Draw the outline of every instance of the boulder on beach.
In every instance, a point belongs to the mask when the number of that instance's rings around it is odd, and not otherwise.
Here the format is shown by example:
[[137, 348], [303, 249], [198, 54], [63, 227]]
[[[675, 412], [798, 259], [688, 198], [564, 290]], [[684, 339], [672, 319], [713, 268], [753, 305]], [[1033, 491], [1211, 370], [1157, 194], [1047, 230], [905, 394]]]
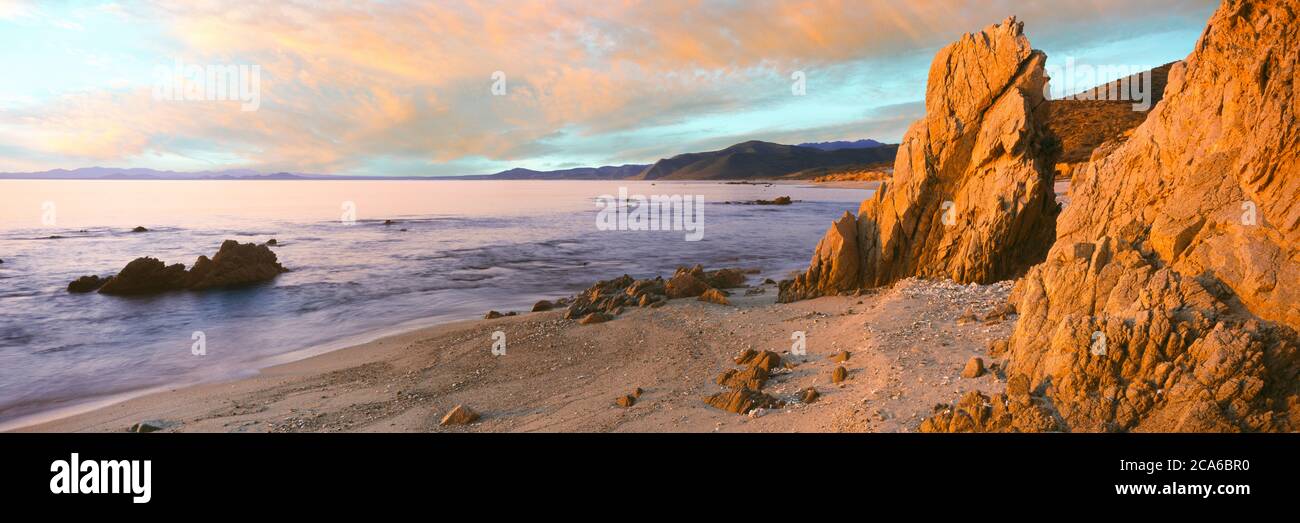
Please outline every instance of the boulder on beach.
[[939, 52], [932, 63], [927, 84], [925, 117], [913, 124], [904, 137], [895, 161], [893, 180], [882, 183], [872, 198], [863, 202], [856, 217], [848, 213], [832, 225], [815, 250], [807, 271], [781, 284], [779, 301], [786, 302], [882, 286], [912, 276], [952, 279], [959, 282], [989, 283], [1017, 276], [1042, 260], [1051, 244], [1059, 209], [1053, 194], [1053, 169], [1059, 148], [1048, 127], [1048, 107], [1044, 99], [1044, 53], [1032, 49], [1020, 23], [1012, 17], [977, 34], [968, 34]]
[[457, 405], [441, 419], [440, 424], [444, 426], [453, 425], [465, 425], [473, 423], [480, 418], [479, 413], [464, 405]]
[[746, 414], [755, 409], [762, 408], [775, 408], [780, 404], [775, 398], [765, 393], [746, 388], [725, 391], [706, 397], [703, 402], [713, 407], [737, 414]]
[[666, 283], [666, 295], [671, 299], [676, 299], [700, 296], [705, 292], [711, 288], [701, 277], [689, 272], [683, 272], [680, 268], [677, 273]]
[[711, 288], [700, 295], [697, 299], [700, 301], [722, 305], [731, 305], [731, 304], [726, 295], [720, 290]]
[[149, 229], [146, 228], [142, 226], [138, 226], [134, 228], [133, 227], [132, 232], [137, 233], [149, 232]]
[[715, 379], [715, 383], [721, 386], [733, 389], [742, 389], [761, 390], [769, 377], [769, 371], [756, 365], [742, 370], [730, 369], [722, 373]]
[[967, 363], [961, 373], [961, 377], [969, 379], [981, 377], [985, 372], [983, 358], [976, 357], [972, 357]]
[[551, 301], [547, 300], [540, 300], [534, 304], [531, 310], [533, 312], [542, 312], [552, 310], [555, 306]]
[[593, 312], [582, 318], [579, 322], [582, 325], [588, 325], [600, 323], [603, 323], [612, 319], [612, 316], [601, 312]]
[[780, 355], [773, 351], [767, 350], [759, 352], [750, 349], [743, 352], [734, 359], [735, 363], [748, 366], [761, 368], [765, 371], [770, 372], [774, 369], [781, 366], [781, 359]]
[[505, 315], [495, 310], [491, 310], [485, 314], [484, 319], [495, 319], [500, 318], [505, 316]]
[[848, 372], [846, 368], [842, 366], [837, 366], [833, 371], [831, 380], [833, 384], [839, 384], [848, 379]]

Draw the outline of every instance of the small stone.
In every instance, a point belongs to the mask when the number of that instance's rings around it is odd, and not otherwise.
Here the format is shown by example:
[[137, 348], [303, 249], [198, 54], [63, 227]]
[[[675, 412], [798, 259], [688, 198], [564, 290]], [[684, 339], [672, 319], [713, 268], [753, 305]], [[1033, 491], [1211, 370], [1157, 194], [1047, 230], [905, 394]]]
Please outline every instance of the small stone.
[[582, 325], [587, 325], [601, 323], [608, 321], [613, 318], [607, 314], [599, 312], [593, 312], [582, 318], [579, 322]]
[[846, 380], [848, 376], [848, 371], [843, 366], [839, 366], [834, 369], [832, 376], [832, 383], [838, 384]]
[[633, 397], [638, 398], [643, 394], [643, 390], [638, 387], [633, 389], [632, 395]]
[[461, 405], [457, 405], [441, 419], [440, 424], [444, 426], [449, 425], [463, 425], [472, 423], [476, 421], [480, 418], [479, 414], [468, 407]]
[[700, 295], [697, 300], [722, 305], [731, 305], [731, 304], [725, 295], [717, 289], [709, 289]]
[[973, 357], [967, 363], [961, 374], [962, 378], [976, 378], [982, 376], [985, 371], [983, 360], [979, 357]]
[[634, 405], [636, 401], [636, 396], [630, 394], [618, 397], [615, 401], [616, 405], [623, 408], [627, 408]]
[[806, 404], [810, 404], [814, 402], [818, 399], [820, 395], [818, 391], [814, 387], [810, 387], [803, 390], [800, 397], [802, 403]]
[[847, 351], [841, 351], [831, 356], [831, 360], [838, 363], [846, 362], [851, 358], [851, 353]]

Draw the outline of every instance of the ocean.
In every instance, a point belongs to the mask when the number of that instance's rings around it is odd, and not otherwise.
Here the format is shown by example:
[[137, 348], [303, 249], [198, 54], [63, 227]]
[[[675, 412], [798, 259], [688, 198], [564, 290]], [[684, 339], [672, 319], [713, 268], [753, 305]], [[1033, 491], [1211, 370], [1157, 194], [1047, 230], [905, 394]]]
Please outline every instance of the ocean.
[[[553, 299], [583, 290], [597, 280], [628, 274], [637, 277], [669, 276], [678, 265], [759, 268], [757, 278], [781, 279], [806, 266], [815, 245], [832, 221], [846, 211], [854, 212], [870, 190], [693, 182], [563, 181], [48, 181], [0, 180], [0, 426], [39, 414], [157, 387], [246, 376], [267, 365], [362, 342], [390, 333], [448, 321], [478, 318], [489, 310], [526, 312], [538, 299]], [[261, 243], [274, 238], [280, 263], [291, 270], [270, 283], [244, 288], [130, 297], [66, 293], [67, 283], [83, 274], [113, 275], [135, 257], [148, 256], [189, 267], [199, 255], [213, 255], [224, 239]], [[682, 231], [626, 230], [600, 226], [598, 201], [605, 195], [617, 196], [621, 186], [629, 194], [703, 196], [703, 225], [697, 242]], [[796, 200], [789, 206], [740, 205], [729, 202], [771, 199], [785, 194]], [[207, 354], [192, 354], [199, 332]], [[139, 225], [149, 232], [130, 232]]]

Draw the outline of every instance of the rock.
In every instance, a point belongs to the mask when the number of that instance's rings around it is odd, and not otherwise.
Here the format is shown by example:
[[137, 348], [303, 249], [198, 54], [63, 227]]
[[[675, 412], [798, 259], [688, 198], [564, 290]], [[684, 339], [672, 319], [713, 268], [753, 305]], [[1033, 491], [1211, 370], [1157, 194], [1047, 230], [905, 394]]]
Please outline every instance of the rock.
[[1042, 398], [1069, 431], [1215, 432], [1300, 431], [1300, 284], [1300, 167], [1300, 123], [1295, 96], [1300, 28], [1300, 0], [1222, 1], [1189, 57], [1171, 68], [1163, 100], [1123, 144], [1103, 145], [1074, 176], [1067, 206], [1048, 257], [1019, 281], [1010, 297], [1019, 316], [1007, 347], [1008, 397]]
[[599, 312], [593, 312], [582, 318], [579, 323], [582, 325], [587, 325], [601, 323], [614, 319], [610, 315]]
[[850, 358], [852, 354], [848, 351], [844, 350], [832, 355], [830, 359], [835, 362], [847, 362]]
[[995, 324], [1012, 318], [1015, 314], [1015, 310], [1014, 305], [1008, 303], [1004, 303], [999, 305], [985, 315], [981, 320], [986, 324]]
[[109, 280], [96, 275], [89, 275], [83, 276], [74, 281], [69, 283], [67, 287], [67, 292], [74, 293], [86, 293], [94, 291], [98, 289]]
[[832, 384], [838, 384], [844, 381], [848, 378], [848, 371], [842, 366], [838, 366], [833, 370], [832, 377]]
[[706, 284], [717, 289], [726, 289], [735, 288], [743, 286], [747, 278], [744, 270], [732, 268], [725, 268], [705, 273], [703, 278]]
[[167, 265], [155, 258], [144, 257], [133, 260], [114, 276], [108, 279], [99, 289], [99, 293], [111, 295], [135, 295], [148, 294], [185, 289], [188, 275], [183, 264]]
[[491, 310], [485, 314], [484, 319], [495, 319], [500, 318], [505, 316], [505, 315], [495, 310]]
[[714, 381], [719, 385], [733, 389], [740, 389], [761, 390], [769, 377], [769, 370], [757, 366], [753, 366], [742, 370], [731, 369], [724, 372], [717, 377]]
[[643, 391], [641, 388], [637, 387], [632, 392], [632, 396], [636, 398], [640, 398], [643, 393]]
[[134, 433], [146, 433], [169, 429], [175, 427], [177, 423], [165, 420], [157, 419], [142, 421], [131, 426], [127, 431]]
[[766, 278], [763, 283], [766, 285], [774, 285], [778, 283], [774, 280], [770, 278]]
[[473, 423], [479, 419], [480, 415], [470, 408], [464, 405], [457, 405], [440, 420], [440, 425], [444, 426], [453, 425], [465, 425]]
[[630, 395], [623, 395], [616, 398], [615, 403], [618, 407], [627, 408], [633, 406], [636, 402], [637, 397]]
[[820, 395], [818, 391], [814, 387], [810, 387], [805, 389], [801, 392], [800, 397], [801, 402], [805, 404], [809, 404], [813, 403], [818, 399]]
[[765, 351], [759, 352], [751, 350], [747, 350], [734, 360], [737, 364], [746, 365], [753, 367], [757, 367], [769, 373], [774, 369], [781, 366], [781, 359], [780, 355], [773, 351]]
[[979, 357], [972, 357], [967, 363], [961, 373], [961, 378], [977, 378], [983, 375], [985, 371], [983, 360]]
[[271, 238], [265, 242], [265, 245], [270, 246], [277, 246], [278, 244], [278, 240], [274, 238]]
[[233, 240], [226, 240], [211, 260], [205, 256], [200, 256], [188, 272], [182, 264], [167, 265], [152, 257], [138, 258], [127, 264], [116, 276], [109, 278], [99, 289], [100, 293], [114, 295], [130, 295], [149, 294], [183, 289], [198, 290], [246, 285], [267, 281], [288, 270], [278, 263], [275, 254], [267, 246], [250, 243], [241, 244]]
[[387, 226], [394, 225], [399, 222], [390, 219], [386, 219], [383, 223], [383, 225]]
[[977, 391], [971, 391], [961, 398], [956, 406], [940, 405], [936, 406], [932, 416], [922, 421], [918, 431], [925, 433], [941, 432], [946, 433], [998, 432], [1049, 432], [1062, 430], [1041, 400], [1026, 397], [1019, 401], [1011, 398], [1006, 394], [1000, 394], [992, 398]]
[[951, 279], [961, 283], [988, 283], [1017, 276], [1044, 259], [1053, 237], [1057, 212], [1052, 185], [1054, 154], [1053, 139], [1048, 128], [1048, 107], [1043, 98], [1045, 54], [1032, 49], [1019, 21], [1010, 18], [977, 34], [968, 34], [939, 52], [932, 63], [927, 85], [925, 117], [908, 129], [896, 157], [892, 181], [882, 184], [872, 198], [862, 203], [856, 218], [848, 213], [833, 224], [817, 247], [805, 273], [781, 284], [779, 301], [785, 302], [882, 286], [910, 276]]
[[979, 321], [979, 317], [975, 313], [969, 309], [966, 309], [956, 320], [957, 325], [965, 325], [973, 323]]
[[698, 276], [688, 273], [684, 273], [679, 269], [678, 274], [674, 275], [666, 284], [666, 295], [671, 299], [675, 299], [700, 296], [710, 288], [708, 284]]
[[736, 389], [719, 393], [705, 398], [705, 403], [713, 407], [730, 412], [743, 415], [757, 408], [775, 408], [778, 404], [777, 400], [771, 396], [764, 393], [749, 389]]
[[700, 301], [723, 305], [731, 305], [727, 297], [720, 291], [716, 289], [710, 289], [701, 294], [697, 299]]
[[772, 200], [764, 200], [760, 199], [755, 201], [755, 204], [760, 205], [789, 205], [792, 203], [792, 199], [788, 196], [780, 196]]
[[534, 304], [531, 310], [533, 312], [542, 312], [552, 310], [556, 305], [547, 300], [540, 300]]
[[146, 228], [142, 226], [138, 226], [134, 228], [133, 227], [132, 232], [137, 233], [149, 232], [149, 229]]
[[249, 243], [242, 244], [233, 240], [226, 240], [210, 261], [204, 256], [200, 256], [190, 270], [188, 288], [194, 290], [249, 285], [269, 281], [287, 270], [278, 263], [276, 254], [266, 246]]

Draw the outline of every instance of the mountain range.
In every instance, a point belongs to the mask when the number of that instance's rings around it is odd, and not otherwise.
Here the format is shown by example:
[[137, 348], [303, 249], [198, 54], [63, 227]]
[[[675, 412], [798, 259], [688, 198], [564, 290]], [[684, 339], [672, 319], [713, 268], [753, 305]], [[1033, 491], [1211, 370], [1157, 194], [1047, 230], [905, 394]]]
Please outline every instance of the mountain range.
[[652, 164], [631, 164], [615, 166], [582, 167], [548, 171], [515, 168], [491, 174], [441, 177], [411, 176], [382, 176], [336, 175], [282, 172], [266, 173], [245, 169], [191, 172], [132, 168], [91, 167], [74, 169], [58, 169], [40, 172], [0, 173], [0, 179], [93, 179], [116, 180], [363, 180], [386, 179], [423, 180], [473, 180], [486, 179], [509, 180], [731, 180], [789, 178], [808, 178], [831, 170], [859, 168], [892, 163], [898, 146], [870, 140], [856, 140], [786, 145], [760, 141], [748, 141], [715, 151], [688, 153], [659, 160]]

